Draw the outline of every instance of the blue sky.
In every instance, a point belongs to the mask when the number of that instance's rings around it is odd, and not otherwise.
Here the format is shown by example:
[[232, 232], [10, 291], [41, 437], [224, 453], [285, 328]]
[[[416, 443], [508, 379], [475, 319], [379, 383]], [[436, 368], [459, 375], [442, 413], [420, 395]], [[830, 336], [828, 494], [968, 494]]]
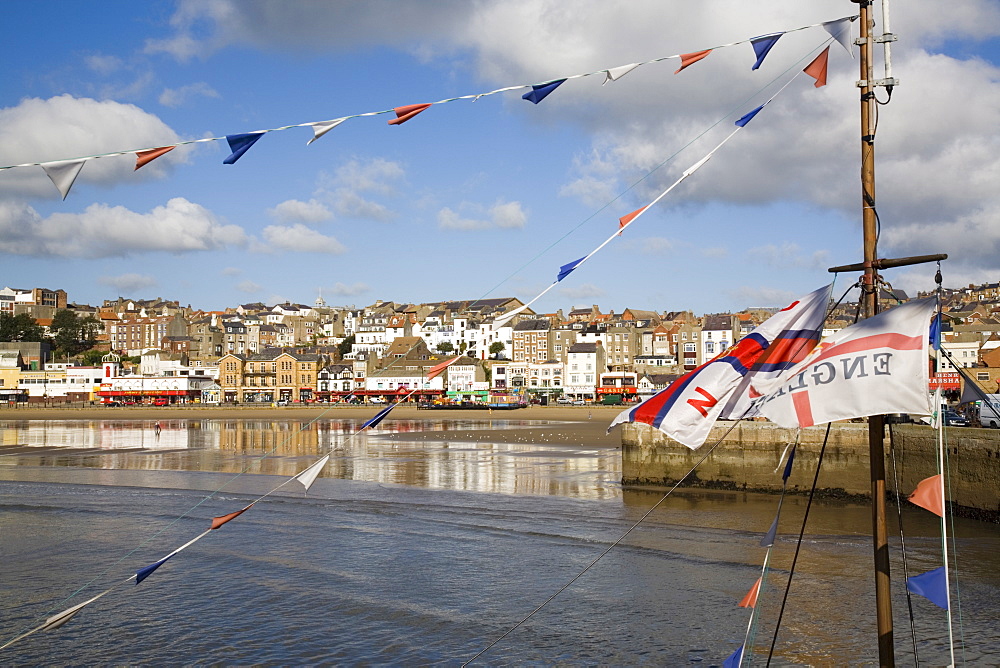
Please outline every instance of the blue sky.
[[[538, 105], [521, 100], [521, 90], [434, 106], [402, 126], [388, 126], [389, 114], [348, 120], [311, 145], [309, 127], [268, 133], [234, 165], [221, 164], [230, 151], [224, 141], [182, 147], [135, 172], [129, 155], [88, 161], [64, 202], [39, 166], [0, 170], [0, 284], [64, 288], [72, 301], [95, 304], [110, 297], [163, 297], [212, 310], [255, 300], [367, 305], [377, 299], [413, 302], [515, 296], [527, 301], [553, 281], [559, 266], [585, 255], [614, 232], [618, 218], [647, 203], [733, 130], [733, 120], [764, 101], [806, 64], [829, 37], [822, 27], [784, 34], [757, 72], [750, 44], [721, 49], [676, 75], [677, 59], [646, 65], [603, 87], [601, 75], [568, 81]], [[102, 2], [6, 3], [3, 32], [8, 54], [0, 80], [0, 166], [66, 159], [330, 119], [559, 78], [711, 47], [852, 15], [857, 6], [847, 1], [559, 2], [555, 0], [422, 2], [384, 1], [324, 3], [217, 0], [210, 2]], [[577, 305], [705, 312], [783, 303], [828, 281], [827, 267], [861, 259], [857, 61], [836, 43], [831, 49], [828, 86], [817, 89], [801, 74], [707, 164], [536, 304], [543, 311]], [[913, 0], [893, 7], [893, 73], [902, 83], [879, 113], [876, 170], [882, 257], [948, 252], [947, 285], [1000, 280], [1000, 47], [1000, 4], [971, 0], [943, 12], [939, 2]], [[891, 284], [911, 291], [932, 288], [933, 267], [887, 273]]]

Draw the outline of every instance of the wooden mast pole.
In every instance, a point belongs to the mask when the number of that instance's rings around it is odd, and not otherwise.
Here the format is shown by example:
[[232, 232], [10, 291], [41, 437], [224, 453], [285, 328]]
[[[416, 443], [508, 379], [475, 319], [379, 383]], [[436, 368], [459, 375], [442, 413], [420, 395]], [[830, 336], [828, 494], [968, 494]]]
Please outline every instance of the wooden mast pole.
[[[870, 0], [853, 0], [860, 5], [860, 67], [861, 137], [862, 163], [861, 170], [862, 192], [864, 270], [862, 304], [865, 317], [871, 317], [878, 312], [878, 285], [876, 263], [877, 222], [875, 213], [874, 130], [872, 126], [874, 100], [872, 16]], [[869, 417], [869, 448], [872, 504], [872, 529], [874, 557], [879, 660], [880, 666], [895, 666], [890, 579], [890, 566], [886, 518], [886, 491], [884, 437], [884, 415]]]

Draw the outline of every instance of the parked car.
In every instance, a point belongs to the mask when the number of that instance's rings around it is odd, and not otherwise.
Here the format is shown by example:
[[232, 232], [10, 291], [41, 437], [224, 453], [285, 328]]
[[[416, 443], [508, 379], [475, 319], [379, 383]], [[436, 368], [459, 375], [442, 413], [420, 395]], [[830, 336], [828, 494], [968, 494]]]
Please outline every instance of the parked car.
[[277, 406], [285, 406], [289, 405], [289, 400], [287, 399], [280, 399], [276, 402]]
[[944, 424], [947, 426], [969, 426], [969, 420], [955, 411], [947, 408], [944, 413]]

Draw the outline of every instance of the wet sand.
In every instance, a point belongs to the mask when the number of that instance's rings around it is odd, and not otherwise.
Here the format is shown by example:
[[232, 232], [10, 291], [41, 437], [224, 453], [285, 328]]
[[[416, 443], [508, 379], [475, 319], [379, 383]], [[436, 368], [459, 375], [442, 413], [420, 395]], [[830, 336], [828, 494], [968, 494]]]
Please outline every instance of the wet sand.
[[[619, 429], [607, 434], [607, 426], [623, 408], [618, 406], [535, 406], [511, 410], [473, 410], [419, 409], [415, 406], [403, 405], [394, 409], [385, 420], [481, 420], [549, 421], [553, 424], [519, 428], [515, 430], [491, 429], [491, 440], [502, 443], [515, 442], [529, 436], [544, 436], [549, 443], [582, 444], [605, 447], [618, 447], [621, 441]], [[372, 418], [384, 406], [244, 407], [215, 407], [194, 405], [173, 407], [30, 407], [0, 410], [0, 422], [11, 420], [140, 420], [153, 422], [159, 420], [252, 420], [303, 421], [339, 419], [364, 420]], [[479, 440], [483, 430], [449, 430], [386, 435], [411, 441], [431, 440], [456, 442]]]

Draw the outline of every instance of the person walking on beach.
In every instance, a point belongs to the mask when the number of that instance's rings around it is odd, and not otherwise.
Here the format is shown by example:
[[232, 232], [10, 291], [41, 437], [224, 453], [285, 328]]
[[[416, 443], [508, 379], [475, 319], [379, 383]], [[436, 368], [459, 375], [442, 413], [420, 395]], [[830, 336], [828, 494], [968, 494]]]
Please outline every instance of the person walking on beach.
[[154, 433], [156, 437], [159, 437], [161, 432], [161, 426], [159, 422], [157, 421], [154, 426]]

